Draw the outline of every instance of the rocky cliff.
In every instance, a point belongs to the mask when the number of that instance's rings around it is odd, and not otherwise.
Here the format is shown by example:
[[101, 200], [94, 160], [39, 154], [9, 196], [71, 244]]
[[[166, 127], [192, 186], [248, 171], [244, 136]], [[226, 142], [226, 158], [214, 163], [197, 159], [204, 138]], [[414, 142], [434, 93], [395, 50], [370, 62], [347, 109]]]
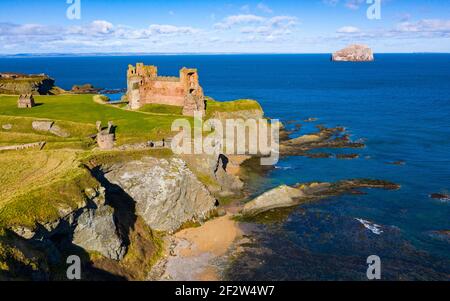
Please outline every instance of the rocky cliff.
[[191, 221], [202, 221], [206, 219], [215, 208], [216, 201], [205, 187], [189, 169], [184, 161], [178, 158], [162, 159], [148, 157], [140, 160], [126, 163], [116, 164], [108, 168], [105, 177], [111, 183], [119, 186], [136, 202], [136, 214], [142, 217], [148, 226], [155, 230], [172, 232], [178, 229], [183, 223]]
[[356, 45], [351, 45], [347, 47], [332, 54], [332, 60], [335, 61], [342, 61], [359, 62], [363, 62], [374, 61], [374, 57], [373, 52], [368, 46], [364, 45], [358, 45], [354, 44]]
[[37, 75], [9, 74], [11, 73], [0, 73], [0, 94], [20, 95], [21, 94], [46, 95], [52, 95], [59, 94], [63, 92], [63, 90], [55, 86], [55, 81], [51, 78], [45, 74]]
[[79, 208], [74, 209], [61, 207], [59, 211], [60, 215], [58, 219], [39, 224], [34, 230], [26, 227], [17, 226], [12, 229], [17, 235], [31, 242], [41, 241], [50, 244], [56, 236], [69, 238], [73, 237], [72, 243], [83, 248], [88, 251], [92, 251], [97, 252], [108, 258], [116, 260], [122, 259], [126, 251], [126, 248], [118, 233], [118, 229], [114, 221], [114, 209], [105, 203], [105, 189], [101, 186], [99, 189], [89, 188], [86, 191], [88, 201], [84, 204], [80, 204]]

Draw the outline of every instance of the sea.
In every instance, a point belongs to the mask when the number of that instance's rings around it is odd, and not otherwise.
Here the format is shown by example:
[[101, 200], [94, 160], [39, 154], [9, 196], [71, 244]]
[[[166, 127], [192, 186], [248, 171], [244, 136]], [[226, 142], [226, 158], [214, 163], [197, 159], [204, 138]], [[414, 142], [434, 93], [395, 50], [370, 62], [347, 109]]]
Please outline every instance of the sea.
[[[294, 136], [317, 131], [317, 125], [345, 127], [353, 140], [365, 141], [366, 147], [362, 149], [322, 150], [334, 153], [358, 153], [359, 159], [341, 160], [334, 157], [317, 159], [293, 156], [281, 159], [274, 169], [267, 172], [265, 180], [254, 183], [252, 192], [255, 196], [278, 185], [318, 181], [331, 182], [347, 179], [364, 178], [387, 180], [402, 185], [399, 191], [368, 189], [362, 194], [350, 194], [326, 199], [285, 210], [269, 221], [258, 224], [258, 229], [242, 252], [230, 258], [224, 271], [224, 278], [232, 280], [367, 280], [373, 264], [368, 258], [373, 255], [379, 257], [381, 280], [450, 280], [450, 233], [450, 205], [450, 200], [430, 198], [433, 193], [450, 194], [450, 54], [377, 54], [373, 63], [333, 63], [327, 54], [306, 54], [250, 55], [175, 55], [119, 56], [11, 57], [0, 58], [0, 72], [45, 73], [56, 79], [56, 85], [69, 90], [73, 85], [88, 83], [107, 89], [126, 89], [126, 72], [128, 64], [142, 63], [156, 65], [161, 75], [176, 76], [182, 66], [198, 68], [201, 84], [206, 95], [220, 101], [239, 99], [254, 99], [261, 103], [267, 117], [281, 120], [292, 130], [296, 121], [302, 124], [300, 131], [294, 132]], [[314, 122], [303, 122], [311, 117]], [[120, 93], [112, 98], [120, 99]]]

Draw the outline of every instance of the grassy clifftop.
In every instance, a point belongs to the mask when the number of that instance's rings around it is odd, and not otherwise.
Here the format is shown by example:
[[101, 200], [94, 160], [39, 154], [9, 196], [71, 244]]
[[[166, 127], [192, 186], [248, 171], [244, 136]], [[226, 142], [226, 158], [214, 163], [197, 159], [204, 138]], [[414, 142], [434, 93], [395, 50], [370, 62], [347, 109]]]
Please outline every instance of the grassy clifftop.
[[[0, 175], [2, 191], [0, 198], [0, 226], [23, 225], [32, 226], [38, 221], [49, 221], [56, 217], [60, 208], [76, 206], [85, 199], [84, 189], [94, 187], [98, 184], [85, 167], [121, 161], [136, 159], [146, 155], [162, 157], [172, 156], [171, 150], [112, 151], [106, 152], [91, 150], [94, 143], [88, 136], [96, 133], [95, 122], [99, 120], [106, 126], [107, 121], [112, 121], [117, 127], [116, 136], [118, 145], [160, 139], [172, 136], [171, 126], [174, 119], [183, 118], [178, 107], [158, 105], [145, 106], [141, 111], [131, 111], [93, 101], [93, 95], [35, 96], [37, 106], [30, 109], [17, 109], [17, 96], [0, 96], [0, 146], [44, 141], [48, 142], [43, 150], [8, 151], [0, 153], [0, 165], [5, 169]], [[262, 111], [260, 105], [254, 100], [241, 100], [233, 102], [219, 102], [207, 98], [207, 116], [212, 117], [216, 112]], [[53, 120], [57, 125], [70, 133], [70, 137], [64, 138], [55, 136], [50, 133], [32, 130], [33, 120]], [[6, 124], [9, 128], [2, 128]]]
[[257, 101], [248, 99], [243, 99], [223, 102], [217, 101], [211, 98], [206, 98], [206, 117], [212, 117], [217, 112], [226, 112], [249, 111], [263, 111], [261, 106]]
[[21, 75], [15, 78], [5, 77], [0, 77], [0, 93], [9, 94], [15, 94], [54, 95], [60, 94], [64, 91], [54, 85], [55, 81], [49, 77], [45, 75]]

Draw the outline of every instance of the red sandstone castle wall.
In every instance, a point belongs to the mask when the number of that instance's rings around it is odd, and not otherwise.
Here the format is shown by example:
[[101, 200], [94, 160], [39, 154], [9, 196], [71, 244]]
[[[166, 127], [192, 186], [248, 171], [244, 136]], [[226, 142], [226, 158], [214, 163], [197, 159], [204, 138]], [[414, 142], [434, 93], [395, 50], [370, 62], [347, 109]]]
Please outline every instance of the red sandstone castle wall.
[[184, 104], [186, 92], [182, 83], [178, 81], [162, 81], [153, 80], [146, 82], [140, 87], [141, 103], [143, 104], [154, 103], [172, 105], [179, 106], [183, 106]]
[[179, 77], [164, 77], [158, 76], [157, 66], [146, 66], [142, 63], [138, 63], [135, 67], [130, 64], [127, 73], [127, 83], [128, 89], [127, 93], [130, 109], [139, 109], [142, 105], [154, 103], [155, 104], [163, 104], [183, 107], [183, 115], [193, 116], [194, 111], [205, 111], [203, 91], [199, 83], [198, 73], [196, 69], [182, 68], [179, 73]]

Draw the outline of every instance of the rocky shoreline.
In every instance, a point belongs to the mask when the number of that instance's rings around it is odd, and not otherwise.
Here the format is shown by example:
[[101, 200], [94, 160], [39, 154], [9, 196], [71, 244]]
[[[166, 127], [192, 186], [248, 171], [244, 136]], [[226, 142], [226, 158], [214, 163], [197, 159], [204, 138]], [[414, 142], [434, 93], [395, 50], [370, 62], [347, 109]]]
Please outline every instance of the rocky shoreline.
[[[241, 189], [240, 197], [228, 204], [221, 207], [221, 216], [209, 220], [197, 227], [185, 229], [175, 233], [166, 242], [166, 251], [163, 257], [155, 266], [149, 276], [148, 280], [223, 280], [225, 270], [231, 260], [240, 254], [251, 239], [253, 232], [258, 231], [258, 225], [253, 222], [260, 214], [288, 207], [294, 207], [304, 204], [344, 194], [363, 194], [362, 189], [375, 189], [396, 190], [401, 189], [399, 185], [386, 181], [370, 179], [361, 179], [345, 180], [334, 183], [302, 183], [292, 186], [282, 185], [264, 193], [252, 200], [248, 200], [248, 196], [245, 192], [248, 184], [246, 174], [251, 173], [259, 177], [264, 177], [266, 172], [274, 167], [263, 168], [252, 163], [257, 158], [247, 157], [243, 161], [239, 162], [241, 166], [237, 174], [244, 183]], [[319, 125], [317, 134], [304, 135], [293, 139], [289, 138], [289, 132], [283, 129], [281, 133], [280, 152], [282, 156], [310, 156], [309, 151], [324, 148], [364, 148], [364, 143], [351, 141], [343, 128], [326, 128]], [[341, 155], [341, 158], [354, 158], [355, 154]]]

